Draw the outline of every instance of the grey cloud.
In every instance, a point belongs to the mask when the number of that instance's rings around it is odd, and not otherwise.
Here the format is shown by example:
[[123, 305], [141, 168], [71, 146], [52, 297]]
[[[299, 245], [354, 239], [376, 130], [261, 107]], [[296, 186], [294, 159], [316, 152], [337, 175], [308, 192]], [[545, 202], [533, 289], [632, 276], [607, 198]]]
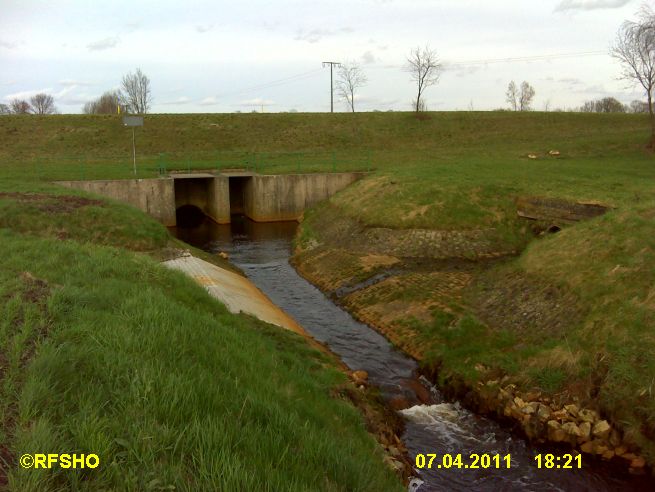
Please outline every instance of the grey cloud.
[[167, 105], [180, 105], [187, 104], [191, 102], [191, 98], [184, 96], [182, 96], [174, 100], [168, 101], [166, 101], [160, 104]]
[[631, 0], [563, 0], [554, 8], [554, 12], [572, 10], [586, 10], [607, 9], [618, 8], [630, 3]]
[[117, 36], [113, 37], [109, 37], [88, 44], [87, 47], [90, 51], [99, 51], [109, 49], [114, 47], [120, 42], [120, 38]]
[[95, 84], [85, 81], [76, 80], [72, 79], [63, 79], [58, 82], [58, 84], [66, 87], [85, 86], [91, 86], [95, 85]]
[[133, 32], [140, 28], [142, 25], [141, 21], [134, 21], [136, 22], [132, 22], [125, 24], [126, 32]]
[[220, 104], [216, 97], [212, 96], [209, 97], [207, 97], [202, 100], [201, 100], [199, 104], [204, 106]]
[[55, 94], [55, 99], [56, 103], [67, 105], [80, 105], [92, 100], [97, 99], [99, 96], [86, 93], [81, 93], [79, 94], [64, 95], [61, 97], [57, 98]]
[[581, 79], [571, 77], [567, 77], [565, 78], [561, 78], [556, 81], [563, 84], [567, 84], [571, 86], [580, 85], [584, 83], [580, 80]]
[[363, 63], [366, 64], [371, 64], [376, 63], [377, 59], [372, 51], [366, 51], [361, 57]]
[[1, 40], [0, 41], [0, 48], [13, 49], [17, 46], [17, 44], [12, 42]]
[[466, 77], [474, 74], [481, 70], [481, 66], [463, 66], [465, 67], [457, 68], [455, 70], [455, 75], [460, 78]]
[[298, 41], [304, 41], [310, 43], [315, 43], [321, 40], [322, 38], [339, 34], [350, 33], [354, 31], [354, 29], [350, 27], [343, 27], [335, 30], [325, 29], [314, 29], [307, 31], [300, 29], [294, 39]]
[[207, 25], [197, 25], [196, 24], [195, 29], [197, 32], [202, 34], [207, 32], [213, 29], [213, 24], [209, 24]]

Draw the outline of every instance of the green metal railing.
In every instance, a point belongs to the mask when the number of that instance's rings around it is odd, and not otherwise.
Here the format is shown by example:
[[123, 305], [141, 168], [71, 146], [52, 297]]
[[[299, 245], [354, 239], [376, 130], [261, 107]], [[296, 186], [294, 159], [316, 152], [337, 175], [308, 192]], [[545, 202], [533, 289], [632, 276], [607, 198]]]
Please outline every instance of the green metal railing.
[[59, 180], [113, 179], [146, 178], [163, 177], [172, 172], [191, 172], [196, 171], [219, 172], [236, 169], [263, 174], [361, 171], [371, 171], [373, 167], [372, 151], [341, 152], [337, 151], [264, 152], [234, 151], [199, 151], [197, 152], [163, 152], [153, 155], [137, 155], [135, 175], [131, 156], [124, 155], [87, 157], [78, 155], [53, 157], [42, 156], [19, 160], [24, 163], [20, 167], [21, 177], [31, 173], [36, 179]]

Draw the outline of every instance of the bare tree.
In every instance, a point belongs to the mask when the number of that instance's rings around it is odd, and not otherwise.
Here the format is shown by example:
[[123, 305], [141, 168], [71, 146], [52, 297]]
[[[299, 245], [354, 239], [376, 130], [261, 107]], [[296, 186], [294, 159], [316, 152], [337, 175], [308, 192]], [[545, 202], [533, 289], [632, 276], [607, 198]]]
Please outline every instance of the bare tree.
[[598, 100], [587, 101], [581, 106], [580, 111], [583, 112], [608, 113], [626, 113], [629, 108], [613, 97], [606, 97]]
[[506, 94], [506, 100], [510, 105], [511, 109], [514, 111], [518, 111], [519, 107], [519, 92], [517, 87], [514, 81], [510, 81]]
[[98, 98], [84, 104], [83, 111], [86, 114], [115, 114], [118, 112], [118, 108], [121, 104], [121, 95], [119, 91], [107, 91]]
[[5, 104], [0, 103], [0, 115], [2, 115], [11, 114], [11, 110], [9, 106]]
[[596, 112], [596, 102], [594, 101], [585, 101], [581, 107], [580, 107], [579, 111], [585, 113], [591, 113]]
[[655, 115], [653, 109], [653, 91], [655, 87], [655, 14], [651, 8], [645, 5], [638, 14], [638, 21], [625, 21], [617, 33], [617, 38], [610, 52], [611, 56], [620, 61], [623, 67], [622, 78], [640, 85], [646, 93], [651, 123], [651, 147], [655, 147]]
[[552, 100], [548, 99], [544, 102], [543, 107], [544, 112], [549, 112], [551, 107], [551, 101]]
[[357, 90], [365, 85], [368, 80], [361, 67], [356, 62], [352, 61], [353, 62], [346, 62], [339, 67], [338, 75], [337, 88], [339, 96], [345, 101], [352, 112], [355, 112], [355, 94]]
[[426, 46], [425, 48], [416, 47], [410, 52], [405, 69], [411, 74], [411, 78], [417, 85], [417, 94], [412, 104], [416, 112], [424, 111], [426, 107], [423, 97], [425, 90], [430, 86], [435, 85], [438, 81], [442, 70], [442, 66], [435, 51]]
[[19, 99], [15, 99], [11, 101], [9, 105], [12, 113], [15, 114], [28, 114], [32, 112], [32, 109], [30, 105], [26, 100]]
[[642, 114], [649, 113], [649, 110], [648, 103], [643, 101], [638, 100], [634, 100], [630, 103], [629, 108], [630, 112], [636, 114]]
[[40, 93], [33, 96], [30, 100], [31, 105], [35, 114], [43, 115], [56, 113], [56, 108], [54, 104], [54, 99], [52, 95], [47, 94], [43, 93]]
[[532, 101], [535, 95], [535, 90], [528, 82], [524, 81], [521, 85], [520, 95], [519, 100], [519, 111], [530, 111], [531, 107]]
[[127, 110], [132, 113], [139, 114], [146, 114], [150, 109], [152, 98], [149, 78], [142, 72], [139, 67], [134, 74], [129, 73], [123, 77], [122, 82], [123, 97]]

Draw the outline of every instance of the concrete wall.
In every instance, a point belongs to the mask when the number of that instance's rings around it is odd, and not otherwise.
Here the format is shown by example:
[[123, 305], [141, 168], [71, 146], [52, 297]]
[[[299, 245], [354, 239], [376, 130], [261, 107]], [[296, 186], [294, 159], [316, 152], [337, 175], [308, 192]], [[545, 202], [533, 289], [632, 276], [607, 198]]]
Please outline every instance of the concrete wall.
[[229, 185], [229, 181], [227, 177], [221, 176], [217, 176], [211, 181], [208, 191], [209, 205], [206, 214], [219, 224], [225, 224], [230, 223], [230, 208]]
[[136, 207], [147, 213], [165, 225], [170, 226], [176, 225], [174, 182], [173, 178], [160, 178], [155, 179], [111, 180], [79, 181], [60, 181], [59, 184], [71, 188], [79, 189], [127, 203]]
[[[167, 226], [176, 226], [176, 209], [183, 205], [194, 205], [218, 223], [230, 223], [230, 188], [228, 175], [215, 177], [142, 179], [130, 180], [65, 181], [58, 183], [64, 186], [83, 190], [130, 204], [144, 211]], [[246, 177], [240, 189], [244, 196], [244, 214], [257, 222], [269, 222], [299, 219], [305, 209], [327, 198], [366, 175], [366, 173], [330, 173], [326, 174], [281, 175], [255, 175]]]
[[256, 221], [263, 222], [299, 219], [305, 209], [331, 196], [366, 175], [366, 173], [330, 173], [328, 174], [277, 175], [256, 175], [252, 177], [244, 188], [246, 201], [245, 206], [245, 215]]

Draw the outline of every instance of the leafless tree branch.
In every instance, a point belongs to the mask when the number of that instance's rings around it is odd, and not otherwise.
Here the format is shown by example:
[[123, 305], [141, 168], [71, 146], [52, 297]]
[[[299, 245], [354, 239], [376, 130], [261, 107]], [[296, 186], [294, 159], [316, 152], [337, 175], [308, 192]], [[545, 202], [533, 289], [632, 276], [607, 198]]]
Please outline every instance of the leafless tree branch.
[[367, 78], [362, 69], [355, 61], [351, 62], [347, 62], [341, 65], [338, 72], [337, 90], [340, 97], [345, 101], [352, 112], [355, 112], [355, 95], [356, 91], [367, 83]]
[[97, 99], [86, 103], [83, 108], [83, 112], [86, 114], [116, 114], [118, 110], [119, 105], [121, 105], [121, 95], [119, 91], [107, 91]]
[[29, 114], [33, 111], [30, 105], [26, 100], [19, 99], [15, 99], [10, 101], [9, 105], [10, 109], [13, 114]]
[[47, 94], [43, 93], [40, 93], [33, 96], [30, 101], [34, 114], [44, 115], [56, 113], [57, 110], [54, 103], [54, 99], [52, 95]]
[[649, 6], [644, 5], [638, 14], [638, 21], [625, 21], [617, 33], [616, 40], [610, 51], [611, 56], [619, 60], [622, 66], [621, 77], [641, 86], [646, 93], [651, 123], [651, 146], [655, 147], [655, 115], [653, 107], [653, 91], [655, 87], [655, 14]]
[[405, 69], [409, 72], [413, 81], [416, 82], [417, 89], [417, 94], [412, 104], [416, 112], [421, 111], [425, 106], [423, 99], [424, 93], [427, 87], [434, 85], [438, 82], [442, 69], [442, 65], [439, 60], [436, 51], [432, 50], [427, 46], [424, 48], [416, 47], [410, 52]]
[[139, 67], [134, 74], [129, 73], [123, 77], [122, 81], [123, 99], [129, 112], [136, 114], [146, 114], [151, 108], [152, 98], [149, 78], [142, 72]]

